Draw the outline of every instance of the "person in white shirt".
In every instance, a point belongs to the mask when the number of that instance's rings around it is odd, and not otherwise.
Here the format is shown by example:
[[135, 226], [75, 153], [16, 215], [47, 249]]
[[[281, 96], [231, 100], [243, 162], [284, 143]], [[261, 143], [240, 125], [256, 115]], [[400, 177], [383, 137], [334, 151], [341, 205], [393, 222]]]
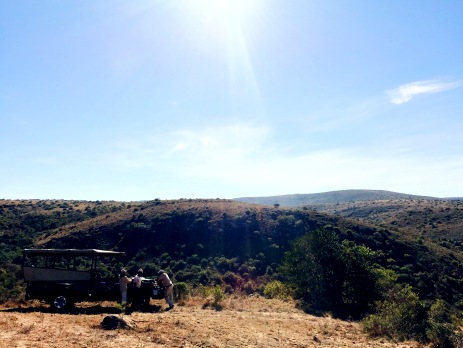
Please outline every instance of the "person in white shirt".
[[143, 279], [145, 279], [143, 276], [143, 270], [144, 269], [140, 268], [137, 273], [137, 274], [133, 279], [132, 281], [134, 286], [134, 293], [132, 305], [132, 309], [135, 310], [139, 309], [141, 307], [143, 299], [141, 288], [141, 284]]
[[125, 269], [121, 269], [119, 277], [119, 281], [121, 296], [121, 302], [122, 306], [126, 306], [127, 302], [127, 285], [132, 282], [132, 279], [128, 277], [127, 278], [127, 273]]
[[173, 298], [173, 284], [166, 272], [163, 270], [159, 270], [158, 273], [158, 277], [157, 279], [162, 285], [165, 289], [165, 299], [167, 303], [170, 306], [165, 310], [170, 310], [174, 307]]

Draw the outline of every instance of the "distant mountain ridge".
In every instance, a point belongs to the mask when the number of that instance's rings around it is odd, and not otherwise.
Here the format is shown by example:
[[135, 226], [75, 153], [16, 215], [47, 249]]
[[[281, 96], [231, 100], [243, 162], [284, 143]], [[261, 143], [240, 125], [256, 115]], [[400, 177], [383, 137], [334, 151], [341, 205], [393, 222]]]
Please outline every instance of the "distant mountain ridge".
[[235, 198], [234, 200], [242, 202], [267, 205], [271, 205], [278, 204], [282, 206], [294, 207], [298, 206], [318, 204], [340, 203], [351, 202], [385, 200], [408, 200], [425, 199], [440, 200], [441, 198], [400, 193], [383, 190], [351, 189], [349, 190], [342, 190], [310, 194], [292, 194], [263, 197], [247, 197]]

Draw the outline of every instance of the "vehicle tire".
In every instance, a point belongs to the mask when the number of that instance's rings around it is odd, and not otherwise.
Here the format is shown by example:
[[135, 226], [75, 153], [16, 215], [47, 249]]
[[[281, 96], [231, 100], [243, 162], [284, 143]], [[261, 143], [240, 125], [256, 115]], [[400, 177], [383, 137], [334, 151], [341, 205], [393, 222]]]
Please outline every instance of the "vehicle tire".
[[144, 303], [143, 303], [145, 307], [148, 307], [150, 304], [151, 297], [149, 293], [148, 295], [146, 295], [144, 299]]
[[64, 311], [69, 309], [73, 304], [70, 297], [68, 295], [64, 294], [58, 294], [52, 298], [50, 303], [52, 308], [56, 311]]

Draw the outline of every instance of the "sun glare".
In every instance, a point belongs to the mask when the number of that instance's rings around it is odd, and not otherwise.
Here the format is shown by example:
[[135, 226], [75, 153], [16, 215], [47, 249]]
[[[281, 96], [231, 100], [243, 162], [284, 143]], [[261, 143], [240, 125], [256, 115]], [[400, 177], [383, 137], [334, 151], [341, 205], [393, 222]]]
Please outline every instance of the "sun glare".
[[197, 6], [200, 11], [207, 16], [216, 17], [214, 18], [227, 20], [234, 19], [239, 19], [240, 16], [244, 16], [250, 11], [252, 7], [253, 1], [235, 0], [200, 0], [193, 3]]
[[[228, 88], [227, 92], [232, 103], [239, 106], [248, 105], [248, 109], [252, 109], [252, 114], [256, 116], [265, 114], [265, 110], [263, 106], [260, 90], [254, 69], [250, 48], [257, 42], [256, 38], [261, 37], [260, 30], [265, 2], [260, 0], [179, 0], [178, 6], [183, 16], [183, 23], [187, 29], [185, 37], [188, 41], [200, 55], [205, 62], [212, 63], [221, 68], [226, 67], [228, 75]], [[214, 57], [210, 61], [206, 57]]]
[[252, 17], [256, 9], [256, 5], [259, 1], [241, 0], [198, 0], [196, 1], [187, 1], [188, 9], [191, 15], [202, 22], [206, 26], [208, 30], [234, 30]]

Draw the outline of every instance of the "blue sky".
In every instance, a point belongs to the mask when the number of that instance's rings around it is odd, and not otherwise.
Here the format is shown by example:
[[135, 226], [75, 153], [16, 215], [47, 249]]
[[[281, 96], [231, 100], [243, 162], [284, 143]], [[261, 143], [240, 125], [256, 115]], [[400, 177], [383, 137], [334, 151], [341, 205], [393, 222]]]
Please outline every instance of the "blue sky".
[[0, 199], [136, 200], [186, 198], [224, 198], [322, 192], [346, 189], [377, 189], [439, 197], [463, 197], [463, 2], [459, 0], [356, 1], [266, 0], [159, 0], [106, 1], [84, 0], [2, 0], [0, 6]]

